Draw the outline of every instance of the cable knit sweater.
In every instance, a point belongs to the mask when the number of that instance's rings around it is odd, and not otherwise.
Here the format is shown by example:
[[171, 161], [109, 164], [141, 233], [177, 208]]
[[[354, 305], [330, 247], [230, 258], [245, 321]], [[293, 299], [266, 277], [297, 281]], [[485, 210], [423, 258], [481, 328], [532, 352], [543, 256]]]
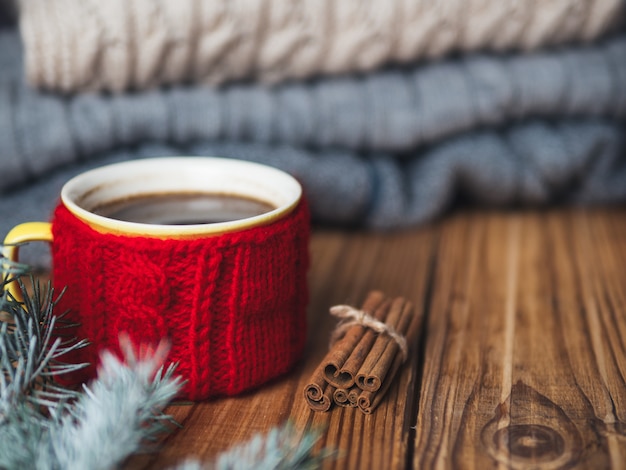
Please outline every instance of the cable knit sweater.
[[22, 221], [47, 219], [65, 180], [86, 169], [112, 162], [159, 155], [213, 155], [251, 160], [282, 168], [302, 180], [316, 221], [389, 229], [417, 224], [438, 216], [459, 196], [493, 205], [540, 204], [557, 201], [580, 203], [624, 201], [626, 197], [626, 160], [622, 119], [626, 113], [626, 39], [617, 37], [594, 46], [507, 57], [476, 55], [443, 63], [419, 66], [412, 69], [371, 73], [358, 78], [327, 78], [308, 83], [280, 85], [271, 90], [253, 85], [235, 85], [219, 90], [203, 87], [174, 87], [164, 90], [111, 96], [94, 94], [65, 97], [37, 92], [23, 83], [19, 42], [14, 34], [0, 35], [0, 169], [0, 234]]
[[235, 79], [252, 78], [270, 82], [316, 75], [370, 70], [389, 63], [406, 63], [425, 58], [439, 57], [455, 51], [533, 49], [576, 41], [589, 41], [602, 35], [622, 18], [625, 6], [623, 0], [213, 0], [21, 0], [20, 25], [26, 47], [28, 79], [32, 85], [64, 92], [101, 89], [117, 91], [190, 81], [214, 84]]
[[609, 118], [626, 116], [626, 37], [617, 37], [592, 46], [563, 49], [547, 53], [524, 54], [507, 57], [480, 55], [402, 70], [373, 72], [360, 77], [325, 78], [316, 81], [284, 84], [270, 89], [257, 85], [231, 85], [217, 90], [209, 87], [173, 87], [168, 89], [116, 95], [82, 94], [65, 97], [38, 92], [25, 86], [22, 80], [20, 44], [15, 34], [0, 36], [0, 92], [0, 134], [2, 138], [0, 165], [12, 178], [0, 179], [0, 193], [66, 164], [86, 159], [123, 147], [140, 145], [146, 142], [160, 142], [183, 146], [199, 141], [229, 141], [287, 145], [327, 152], [337, 149], [372, 153], [382, 151], [410, 156], [425, 146], [462, 133], [485, 128], [497, 129], [532, 118]]

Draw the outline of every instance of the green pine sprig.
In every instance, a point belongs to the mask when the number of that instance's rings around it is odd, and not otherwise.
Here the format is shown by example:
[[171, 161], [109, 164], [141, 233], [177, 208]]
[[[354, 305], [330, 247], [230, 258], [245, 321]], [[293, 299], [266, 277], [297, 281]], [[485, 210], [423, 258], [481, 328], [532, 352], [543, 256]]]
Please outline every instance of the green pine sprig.
[[[64, 321], [64, 315], [55, 315], [54, 311], [59, 298], [54, 299], [54, 292], [49, 283], [43, 287], [30, 276], [32, 289], [29, 293], [22, 278], [27, 274], [14, 266], [13, 277], [4, 276], [2, 284], [2, 310], [6, 316], [0, 325], [0, 417], [5, 415], [7, 407], [13, 407], [19, 402], [27, 402], [35, 407], [45, 408], [49, 412], [54, 412], [56, 407], [77, 396], [75, 391], [57, 385], [53, 379], [58, 376], [79, 370], [87, 365], [66, 363], [62, 359], [70, 352], [88, 345], [86, 341], [69, 339], [65, 340], [56, 335], [59, 329], [71, 325]], [[17, 283], [24, 300], [19, 302], [6, 289], [9, 283]]]
[[[128, 339], [120, 341], [125, 357], [121, 359], [111, 354], [103, 354], [97, 379], [81, 390], [73, 390], [60, 385], [55, 381], [61, 376], [83, 368], [87, 364], [73, 364], [63, 360], [68, 353], [85, 346], [88, 342], [63, 335], [64, 328], [74, 326], [65, 319], [65, 314], [56, 314], [59, 298], [48, 282], [44, 287], [30, 275], [27, 266], [0, 257], [0, 469], [54, 469], [117, 468], [122, 461], [132, 454], [146, 449], [168, 426], [172, 419], [161, 412], [182, 388], [182, 380], [174, 376], [175, 366], [162, 369], [168, 347], [164, 344], [152, 350], [151, 354], [138, 357], [133, 350]], [[7, 289], [10, 283], [16, 283], [23, 300], [15, 298]], [[30, 289], [23, 281], [30, 277]]]
[[316, 431], [310, 430], [302, 434], [297, 433], [292, 423], [287, 422], [284, 426], [275, 427], [266, 434], [258, 434], [254, 436], [247, 442], [234, 447], [220, 455], [211, 468], [218, 470], [245, 470], [253, 468], [260, 470], [311, 470], [319, 468], [326, 459], [336, 456], [336, 452], [327, 448], [317, 452], [313, 449], [321, 434]]
[[166, 343], [162, 343], [149, 356], [137, 358], [128, 339], [122, 339], [121, 344], [124, 351], [124, 360], [110, 353], [104, 353], [101, 358], [101, 365], [97, 379], [87, 386], [65, 414], [49, 430], [49, 454], [54, 456], [62, 469], [86, 469], [103, 470], [117, 468], [129, 456], [138, 452], [149, 450], [158, 437], [172, 427], [173, 419], [161, 411], [177, 396], [183, 383], [180, 378], [174, 376], [175, 366], [161, 367], [169, 349]]

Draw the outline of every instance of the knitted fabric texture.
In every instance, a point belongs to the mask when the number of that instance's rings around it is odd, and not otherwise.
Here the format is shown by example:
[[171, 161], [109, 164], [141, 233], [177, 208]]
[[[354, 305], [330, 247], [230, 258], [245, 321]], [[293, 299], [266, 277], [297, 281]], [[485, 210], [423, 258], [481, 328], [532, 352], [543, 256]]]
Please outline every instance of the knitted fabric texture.
[[[16, 224], [29, 220], [46, 220], [64, 183], [75, 175], [101, 165], [145, 157], [183, 155], [231, 157], [276, 166], [301, 180], [315, 220], [328, 223], [382, 229], [412, 226], [441, 215], [458, 199], [497, 206], [620, 202], [626, 200], [626, 160], [623, 119], [626, 115], [626, 40], [624, 34], [592, 44], [517, 55], [477, 54], [401, 69], [372, 72], [359, 77], [338, 77], [277, 85], [269, 89], [247, 83], [219, 88], [177, 86], [149, 92], [61, 96], [30, 89], [22, 78], [21, 46], [16, 32], [0, 33], [0, 170], [8, 176], [0, 179], [0, 233], [5, 234]], [[44, 244], [36, 244], [21, 252], [32, 263], [46, 266], [48, 253]]]
[[[44, 177], [0, 196], [0, 232], [6, 234], [14, 226], [27, 220], [46, 220], [64, 183], [71, 177], [98, 166], [140, 158], [177, 155], [226, 156], [275, 166], [299, 178], [308, 197], [313, 218], [319, 222], [380, 229], [414, 226], [444, 214], [457, 198], [488, 206], [542, 206], [556, 202], [571, 204], [601, 204], [626, 201], [626, 144], [622, 122], [590, 119], [586, 120], [533, 121], [501, 130], [491, 130], [461, 135], [433, 147], [399, 158], [380, 152], [366, 158], [352, 152], [332, 150], [320, 152], [294, 147], [236, 142], [198, 142], [182, 146], [147, 143], [136, 148], [94, 155], [92, 159], [58, 169]], [[37, 266], [47, 265], [47, 250], [43, 244], [35, 244], [21, 251], [21, 255]]]
[[49, 89], [67, 91], [102, 89], [119, 91], [131, 88], [138, 89], [187, 81], [215, 83], [244, 78], [274, 81], [315, 75], [371, 70], [387, 63], [406, 63], [425, 58], [439, 57], [454, 51], [533, 49], [576, 41], [590, 41], [606, 32], [622, 18], [625, 7], [622, 0], [306, 0], [295, 1], [273, 0], [132, 0], [21, 0], [20, 22], [26, 48], [28, 78], [31, 84]]
[[307, 206], [304, 200], [290, 215], [272, 224], [218, 236], [191, 240], [161, 240], [152, 238], [119, 236], [98, 233], [74, 216], [61, 203], [56, 209], [53, 221], [54, 285], [59, 289], [67, 287], [59, 308], [70, 312], [69, 318], [80, 324], [73, 333], [92, 342], [89, 347], [76, 353], [72, 361], [89, 362], [92, 367], [73, 380], [85, 381], [95, 375], [99, 350], [106, 349], [119, 352], [118, 339], [120, 333], [127, 333], [135, 344], [156, 344], [165, 337], [171, 344], [169, 360], [178, 363], [177, 373], [187, 380], [182, 398], [198, 400], [220, 395], [233, 395], [261, 384], [287, 371], [301, 355], [306, 337], [306, 322], [309, 219]]
[[0, 34], [0, 123], [3, 150], [0, 154], [0, 166], [11, 178], [0, 179], [0, 193], [25, 181], [31, 181], [65, 165], [101, 157], [103, 153], [147, 143], [162, 143], [177, 147], [201, 141], [254, 142], [271, 145], [284, 144], [306, 150], [314, 149], [322, 157], [343, 148], [355, 151], [401, 153], [405, 160], [421, 157], [423, 147], [474, 130], [499, 129], [537, 118], [553, 119], [622, 118], [626, 116], [626, 35], [583, 47], [568, 47], [553, 51], [508, 56], [478, 55], [400, 70], [375, 72], [359, 77], [340, 77], [284, 84], [269, 89], [255, 84], [226, 86], [218, 90], [206, 87], [174, 87], [157, 91], [124, 94], [113, 97], [105, 94], [83, 94], [66, 97], [38, 92], [25, 86], [19, 73], [21, 67], [20, 44], [16, 35]]

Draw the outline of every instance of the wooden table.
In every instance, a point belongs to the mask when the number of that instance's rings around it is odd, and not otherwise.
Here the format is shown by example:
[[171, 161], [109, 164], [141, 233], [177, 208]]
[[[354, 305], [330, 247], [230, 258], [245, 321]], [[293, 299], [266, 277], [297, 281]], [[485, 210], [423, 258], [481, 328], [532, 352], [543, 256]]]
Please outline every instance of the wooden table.
[[[290, 374], [244, 396], [194, 404], [170, 406], [167, 411], [183, 426], [166, 437], [158, 454], [132, 459], [129, 468], [164, 468], [193, 455], [207, 461], [234, 444], [291, 419], [297, 428], [326, 428], [318, 445], [341, 449], [342, 457], [326, 463], [325, 468], [357, 469], [504, 468], [621, 468], [626, 467], [626, 212], [621, 208], [586, 211], [572, 209], [541, 212], [462, 212], [428, 226], [404, 232], [382, 234], [315, 229], [311, 245], [312, 263], [310, 274], [309, 342], [302, 362]], [[380, 289], [390, 296], [400, 295], [410, 299], [425, 317], [424, 328], [414, 355], [405, 365], [382, 405], [369, 417], [352, 408], [335, 407], [328, 413], [313, 413], [306, 405], [301, 391], [327, 351], [329, 333], [337, 321], [328, 315], [329, 306], [348, 303], [359, 306], [370, 289]]]

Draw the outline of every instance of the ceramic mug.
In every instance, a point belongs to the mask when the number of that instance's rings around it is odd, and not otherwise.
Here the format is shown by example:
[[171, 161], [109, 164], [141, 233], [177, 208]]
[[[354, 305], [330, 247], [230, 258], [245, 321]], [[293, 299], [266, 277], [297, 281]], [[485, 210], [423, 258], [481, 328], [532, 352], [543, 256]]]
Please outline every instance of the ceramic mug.
[[309, 215], [299, 182], [282, 171], [254, 163], [227, 159], [200, 157], [172, 157], [129, 161], [99, 168], [76, 176], [65, 184], [51, 223], [33, 222], [17, 226], [5, 237], [5, 257], [17, 260], [19, 243], [44, 240], [51, 244], [54, 290], [66, 289], [57, 309], [70, 312], [68, 317], [77, 323], [75, 337], [89, 339], [90, 346], [75, 353], [71, 360], [92, 364], [75, 379], [85, 381], [94, 376], [101, 349], [119, 351], [119, 334], [127, 334], [135, 345], [153, 345], [166, 338], [170, 345], [169, 361], [178, 362], [177, 373], [187, 381], [181, 398], [198, 400], [219, 395], [232, 395], [253, 388], [287, 371], [301, 355], [305, 342], [306, 322]]

